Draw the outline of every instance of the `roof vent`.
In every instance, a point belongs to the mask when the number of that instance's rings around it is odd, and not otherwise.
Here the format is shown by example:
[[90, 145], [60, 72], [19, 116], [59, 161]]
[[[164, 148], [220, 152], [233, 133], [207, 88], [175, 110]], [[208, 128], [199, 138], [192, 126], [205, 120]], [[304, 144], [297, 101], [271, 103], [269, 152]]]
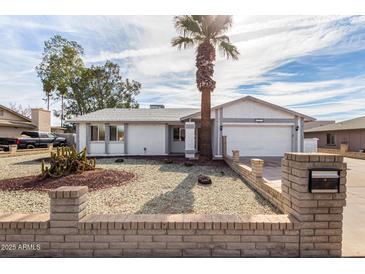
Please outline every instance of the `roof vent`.
[[164, 105], [160, 104], [153, 104], [155, 105], [150, 105], [150, 109], [163, 109], [166, 107]]

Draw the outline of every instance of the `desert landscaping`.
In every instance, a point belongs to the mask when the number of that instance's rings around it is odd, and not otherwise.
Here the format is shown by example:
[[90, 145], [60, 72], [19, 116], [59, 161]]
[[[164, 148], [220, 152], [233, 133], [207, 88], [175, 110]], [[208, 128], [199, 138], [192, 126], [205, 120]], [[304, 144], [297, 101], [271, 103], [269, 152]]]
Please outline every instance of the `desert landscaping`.
[[[102, 187], [104, 179], [107, 185], [108, 177], [101, 178], [97, 189], [90, 188], [89, 196], [88, 213], [187, 213], [206, 214], [210, 213], [225, 214], [273, 214], [279, 211], [252, 189], [233, 171], [222, 161], [208, 164], [195, 164], [190, 167], [184, 166], [184, 160], [175, 159], [171, 164], [164, 163], [163, 159], [149, 159], [125, 157], [122, 163], [115, 162], [117, 158], [97, 158], [97, 168], [109, 171], [117, 171], [124, 175], [128, 174], [127, 178], [120, 176], [121, 185], [117, 186], [109, 185]], [[35, 190], [31, 189], [5, 190], [0, 191], [0, 212], [11, 213], [19, 212], [26, 213], [49, 212], [49, 200], [46, 186], [42, 186], [42, 180], [39, 187], [32, 186]], [[22, 177], [40, 175], [40, 159], [44, 156], [34, 155], [0, 159], [0, 168], [5, 171], [1, 173], [1, 182], [7, 181], [11, 185]], [[213, 184], [208, 186], [197, 184], [197, 178], [200, 173], [211, 177]], [[61, 185], [67, 185], [69, 181], [93, 171], [89, 171], [82, 174], [70, 175], [59, 179]], [[55, 188], [54, 183], [48, 188]], [[114, 177], [114, 183], [118, 184]]]

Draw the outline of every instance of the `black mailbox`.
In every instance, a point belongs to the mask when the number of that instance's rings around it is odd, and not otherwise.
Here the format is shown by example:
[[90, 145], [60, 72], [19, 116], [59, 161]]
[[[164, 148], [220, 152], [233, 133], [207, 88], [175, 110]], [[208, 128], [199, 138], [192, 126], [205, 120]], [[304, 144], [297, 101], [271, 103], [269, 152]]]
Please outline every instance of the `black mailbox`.
[[311, 168], [313, 169], [309, 169], [309, 185], [308, 183], [310, 193], [339, 193], [340, 191], [340, 171], [339, 169], [331, 168]]

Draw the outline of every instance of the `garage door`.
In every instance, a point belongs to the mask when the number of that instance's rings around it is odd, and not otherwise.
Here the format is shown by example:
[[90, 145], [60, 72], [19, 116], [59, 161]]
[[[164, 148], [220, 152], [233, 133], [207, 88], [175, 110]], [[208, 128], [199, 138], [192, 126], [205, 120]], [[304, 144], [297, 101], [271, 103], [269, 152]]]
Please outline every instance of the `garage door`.
[[291, 151], [291, 143], [292, 127], [287, 125], [283, 126], [268, 126], [262, 125], [258, 126], [228, 125], [224, 125], [223, 130], [223, 135], [227, 136], [227, 151], [228, 155], [232, 155], [232, 150], [240, 150], [240, 156], [283, 156], [285, 152]]

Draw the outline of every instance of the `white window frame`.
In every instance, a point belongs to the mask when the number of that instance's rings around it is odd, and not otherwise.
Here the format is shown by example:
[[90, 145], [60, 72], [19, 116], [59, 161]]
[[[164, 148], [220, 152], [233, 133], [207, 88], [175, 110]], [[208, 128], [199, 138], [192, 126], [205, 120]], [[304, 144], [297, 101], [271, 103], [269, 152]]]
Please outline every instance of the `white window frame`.
[[[125, 139], [125, 128], [124, 124], [110, 124], [109, 127], [109, 142], [112, 143], [124, 143]], [[111, 140], [110, 137], [111, 139], [110, 128], [113, 126], [117, 127], [116, 128], [116, 139], [118, 136], [118, 127], [122, 127], [123, 128], [124, 138], [123, 136], [123, 141], [115, 140]]]
[[[105, 141], [105, 124], [91, 124], [90, 127], [90, 139], [91, 143], [104, 143]], [[97, 137], [98, 140], [91, 140], [92, 131], [92, 127], [97, 127], [98, 131], [97, 135], [98, 139]], [[100, 140], [100, 126], [103, 126], [104, 128], [104, 140]]]

